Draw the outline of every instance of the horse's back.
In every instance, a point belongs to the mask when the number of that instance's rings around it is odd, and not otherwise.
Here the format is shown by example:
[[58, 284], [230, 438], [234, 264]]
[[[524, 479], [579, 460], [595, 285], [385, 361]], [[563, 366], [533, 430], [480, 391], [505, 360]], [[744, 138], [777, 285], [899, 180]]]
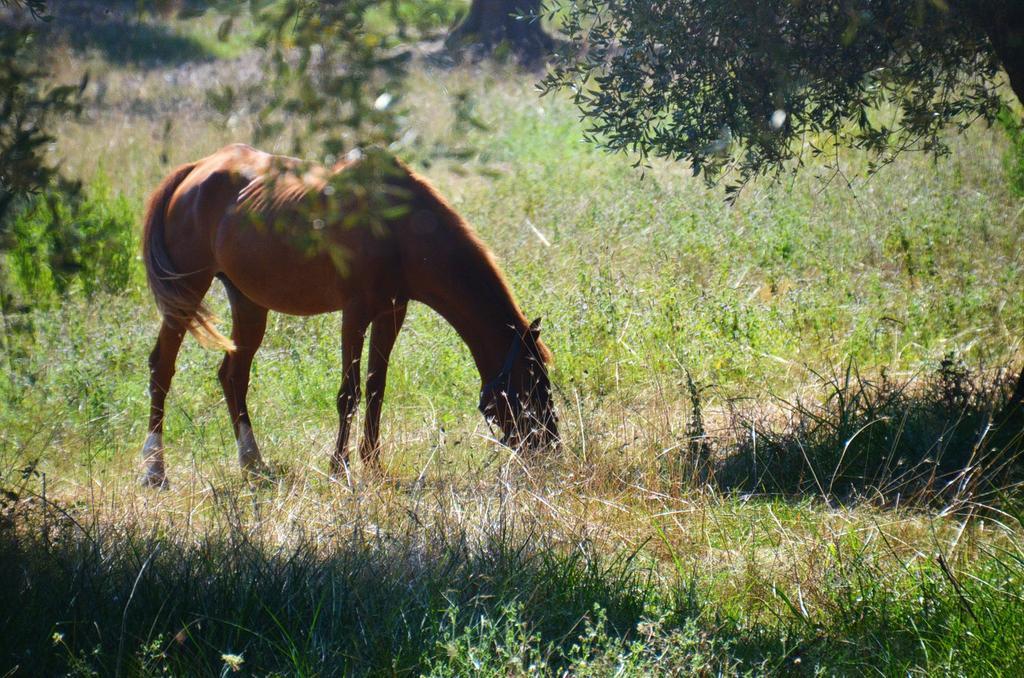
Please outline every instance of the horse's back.
[[237, 199], [238, 194], [251, 179], [259, 173], [261, 167], [269, 163], [269, 155], [242, 144], [236, 144], [224, 148], [196, 162], [190, 172], [179, 184], [170, 199], [167, 209], [166, 237], [168, 249], [174, 254], [187, 249], [193, 258], [213, 256], [209, 235]]
[[364, 299], [369, 307], [382, 295], [401, 294], [399, 264], [391, 230], [372, 233], [370, 228], [343, 225], [343, 214], [322, 195], [330, 172], [321, 166], [307, 165], [296, 159], [272, 155], [240, 144], [229, 146], [200, 161], [176, 195], [182, 222], [194, 221], [190, 239], [195, 247], [207, 249], [214, 272], [225, 275], [250, 299], [269, 309], [296, 315], [308, 315], [343, 309], [354, 300]]

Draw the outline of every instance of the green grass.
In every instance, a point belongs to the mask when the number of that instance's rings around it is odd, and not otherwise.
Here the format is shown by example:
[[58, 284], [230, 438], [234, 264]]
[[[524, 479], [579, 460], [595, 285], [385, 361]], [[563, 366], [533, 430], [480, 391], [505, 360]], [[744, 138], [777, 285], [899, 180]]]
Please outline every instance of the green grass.
[[[658, 163], [642, 172], [583, 143], [575, 112], [563, 98], [537, 99], [529, 76], [490, 67], [442, 70], [419, 66], [405, 101], [417, 139], [403, 149], [493, 247], [528, 317], [543, 316], [565, 439], [562, 455], [527, 465], [492, 443], [475, 407], [478, 383], [468, 352], [438, 316], [414, 306], [392, 362], [383, 422], [384, 455], [395, 483], [330, 483], [323, 474], [335, 434], [340, 330], [338, 317], [271, 317], [249, 400], [257, 436], [275, 470], [275, 481], [249, 486], [239, 478], [226, 408], [215, 375], [221, 358], [187, 341], [178, 363], [166, 424], [171, 491], [155, 494], [132, 485], [148, 410], [146, 362], [158, 321], [137, 261], [122, 292], [76, 290], [61, 304], [7, 317], [0, 367], [0, 532], [0, 674], [183, 674], [327, 675], [359, 673], [647, 675], [660, 674], [1011, 674], [1023, 658], [1021, 517], [1013, 467], [995, 489], [976, 471], [977, 449], [1008, 457], [1020, 450], [1019, 422], [985, 429], [1007, 396], [1008, 369], [1020, 363], [1024, 289], [1021, 204], [1008, 183], [1002, 158], [1011, 144], [1001, 131], [974, 126], [942, 161], [908, 155], [868, 180], [864, 157], [843, 156], [853, 187], [815, 180], [816, 167], [777, 185], [753, 184], [732, 207], [680, 167]], [[230, 54], [208, 49], [131, 61], [97, 47], [76, 51], [58, 73], [71, 79], [88, 64], [104, 94], [83, 121], [64, 124], [55, 150], [68, 172], [94, 187], [105, 176], [110, 206], [139, 220], [146, 195], [172, 166], [248, 137], [251, 121], [241, 110], [228, 123], [207, 107], [204, 88], [247, 69], [244, 26]], [[455, 136], [447, 94], [458, 92], [485, 128]], [[146, 22], [192, 40], [217, 27], [208, 16], [196, 22]], [[969, 483], [946, 487], [967, 464]], [[212, 304], [225, 316], [224, 295], [216, 288]]]

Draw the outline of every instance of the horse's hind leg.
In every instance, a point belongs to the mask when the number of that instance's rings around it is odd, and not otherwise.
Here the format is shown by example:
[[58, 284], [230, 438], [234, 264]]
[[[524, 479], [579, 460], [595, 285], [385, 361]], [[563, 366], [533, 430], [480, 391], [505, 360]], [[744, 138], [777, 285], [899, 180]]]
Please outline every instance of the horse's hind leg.
[[264, 465], [254, 436], [246, 402], [253, 359], [264, 337], [268, 310], [254, 303], [243, 294], [227, 279], [223, 278], [232, 309], [232, 327], [231, 338], [236, 347], [235, 352], [226, 354], [218, 374], [229, 410], [238, 448], [238, 457], [241, 468], [247, 471], [261, 470]]
[[161, 325], [156, 344], [149, 357], [150, 377], [150, 384], [149, 388], [151, 404], [147, 438], [142, 449], [142, 463], [143, 469], [140, 481], [144, 486], [163, 488], [167, 485], [163, 442], [162, 438], [165, 402], [175, 370], [175, 362], [184, 336], [185, 330], [180, 323], [164, 319]]
[[[149, 356], [151, 405], [147, 438], [142, 449], [143, 472], [140, 480], [144, 486], [167, 488], [162, 435], [166, 400], [175, 371], [175, 362], [187, 329], [184, 322], [178, 319], [165, 317], [162, 322], [155, 347]], [[212, 281], [212, 277], [202, 271], [180, 279], [183, 306], [192, 305], [192, 310], [198, 308]], [[186, 313], [188, 308], [179, 308]]]
[[406, 304], [397, 304], [392, 310], [374, 320], [371, 329], [368, 370], [366, 385], [366, 408], [364, 436], [360, 448], [361, 458], [365, 464], [375, 469], [380, 468], [379, 430], [381, 411], [386, 384], [386, 379], [390, 355], [406, 314]]

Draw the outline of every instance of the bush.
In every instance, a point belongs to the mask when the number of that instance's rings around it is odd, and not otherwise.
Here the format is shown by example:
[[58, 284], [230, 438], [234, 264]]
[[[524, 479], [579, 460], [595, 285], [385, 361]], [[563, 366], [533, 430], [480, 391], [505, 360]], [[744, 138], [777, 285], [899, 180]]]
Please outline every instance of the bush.
[[1003, 156], [1003, 162], [1004, 168], [1011, 193], [1018, 197], [1024, 197], [1024, 126], [1019, 119], [1008, 109], [1004, 109], [999, 116], [1000, 125], [1006, 133], [1010, 143]]
[[130, 202], [121, 195], [113, 195], [106, 177], [100, 176], [80, 199], [59, 190], [36, 196], [17, 214], [12, 224], [13, 243], [6, 255], [8, 280], [3, 282], [25, 307], [44, 307], [77, 289], [89, 297], [98, 292], [120, 292], [131, 281], [134, 240], [132, 227], [135, 217]]

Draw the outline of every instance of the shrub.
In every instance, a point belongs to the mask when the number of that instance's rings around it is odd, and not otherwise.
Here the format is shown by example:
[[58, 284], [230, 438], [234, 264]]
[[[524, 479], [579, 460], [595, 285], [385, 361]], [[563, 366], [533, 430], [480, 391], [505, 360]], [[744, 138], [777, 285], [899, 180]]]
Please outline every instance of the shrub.
[[89, 296], [101, 291], [115, 293], [124, 289], [131, 280], [134, 243], [132, 226], [135, 216], [128, 200], [120, 195], [113, 195], [106, 177], [100, 176], [80, 198], [58, 190], [36, 196], [17, 214], [12, 224], [13, 244], [6, 254], [8, 279], [3, 286], [10, 288], [25, 307], [46, 306], [77, 289]]
[[999, 116], [999, 123], [1006, 133], [1010, 143], [1003, 155], [1003, 162], [1004, 168], [1011, 193], [1018, 197], [1024, 197], [1024, 126], [1018, 118], [1008, 109], [1004, 109]]

